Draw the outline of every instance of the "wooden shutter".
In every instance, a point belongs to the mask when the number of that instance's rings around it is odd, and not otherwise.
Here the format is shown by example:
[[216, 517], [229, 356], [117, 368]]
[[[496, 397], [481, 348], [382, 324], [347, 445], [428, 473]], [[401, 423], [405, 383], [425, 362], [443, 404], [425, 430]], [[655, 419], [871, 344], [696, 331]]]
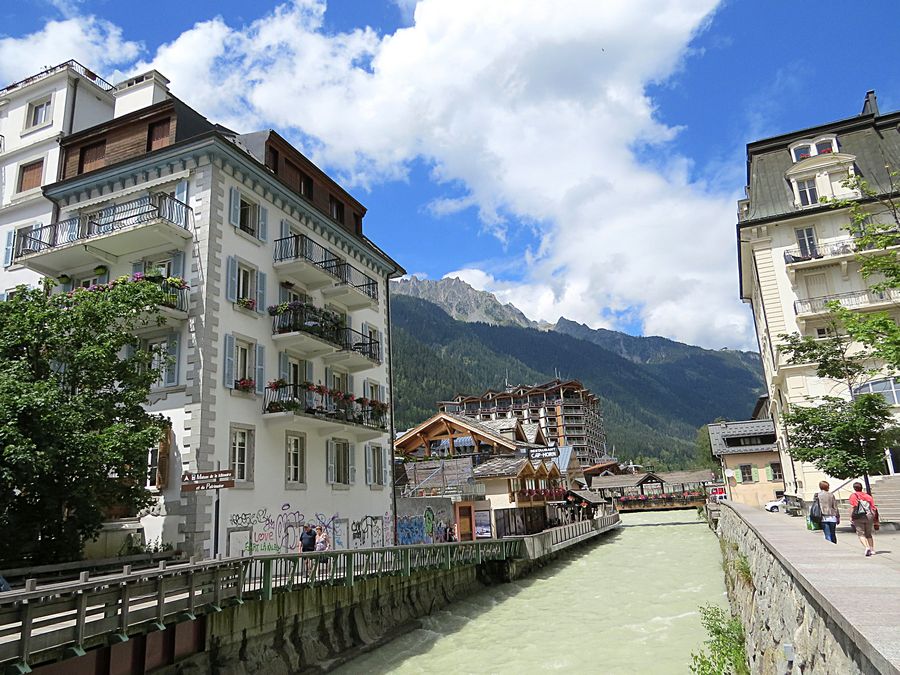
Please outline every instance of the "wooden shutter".
[[261, 314], [266, 312], [266, 292], [267, 274], [258, 271], [256, 275], [256, 292], [257, 296], [256, 311]]
[[172, 271], [173, 275], [183, 277], [181, 278], [186, 278], [184, 266], [184, 253], [181, 251], [175, 251], [172, 256]]
[[282, 219], [280, 223], [280, 238], [286, 238], [291, 235], [290, 224], [288, 220]]
[[240, 191], [232, 186], [229, 191], [229, 223], [238, 228], [240, 224]]
[[299, 168], [288, 160], [285, 160], [284, 165], [283, 177], [284, 177], [286, 183], [293, 189], [299, 193], [302, 193], [301, 176], [301, 172]]
[[278, 361], [279, 365], [278, 378], [289, 382], [290, 369], [289, 366], [289, 358], [287, 352], [278, 352]]
[[365, 443], [364, 448], [365, 462], [366, 484], [371, 486], [374, 482], [373, 473], [373, 465], [371, 453], [372, 448], [370, 443]]
[[267, 216], [268, 212], [266, 208], [260, 205], [258, 208], [258, 221], [257, 236], [260, 241], [267, 242]]
[[349, 484], [351, 485], [355, 484], [356, 474], [356, 445], [352, 443], [348, 443], [348, 455], [349, 477]]
[[751, 474], [753, 483], [754, 482], [758, 482], [759, 480], [759, 470], [756, 466], [752, 466], [751, 469]]
[[167, 344], [167, 354], [169, 358], [169, 362], [166, 367], [165, 376], [165, 382], [166, 386], [174, 386], [178, 384], [179, 376], [179, 362], [180, 358], [179, 347], [179, 340], [177, 335], [173, 333], [168, 337]]
[[223, 376], [224, 380], [224, 386], [229, 389], [233, 389], [235, 380], [235, 341], [234, 336], [230, 334], [226, 334], [224, 340]]
[[226, 294], [226, 300], [233, 302], [236, 302], [237, 298], [238, 276], [238, 266], [236, 258], [229, 256], [226, 262], [226, 282], [225, 286]]
[[735, 473], [735, 482], [737, 483], [741, 483], [742, 481], [742, 476], [741, 467], [739, 466], [734, 469]]
[[153, 151], [170, 145], [170, 118], [154, 122], [149, 125], [148, 136], [148, 144], [147, 151]]
[[12, 229], [7, 232], [3, 263], [3, 267], [8, 267], [12, 264], [16, 233], [14, 229]]
[[138, 261], [132, 263], [132, 275], [139, 274], [144, 274], [144, 261], [142, 260]]
[[173, 433], [171, 428], [166, 428], [159, 443], [157, 462], [156, 488], [161, 490], [166, 488], [168, 484], [170, 451]]
[[393, 460], [389, 446], [382, 447], [383, 459], [383, 471], [382, 484], [387, 487], [392, 486], [392, 478]]
[[767, 481], [772, 482], [773, 480], [773, 473], [771, 465], [767, 465], [765, 468]]
[[105, 162], [105, 148], [106, 140], [81, 148], [79, 160], [79, 173], [84, 173], [104, 167]]
[[256, 369], [256, 393], [262, 395], [265, 390], [265, 346], [257, 344], [256, 347], [256, 361], [255, 365]]
[[42, 183], [43, 173], [43, 159], [21, 166], [19, 177], [18, 192], [22, 192], [40, 187]]
[[329, 439], [330, 440], [326, 440], [326, 482], [329, 484], [335, 484], [335, 467], [334, 456], [335, 450], [333, 441]]

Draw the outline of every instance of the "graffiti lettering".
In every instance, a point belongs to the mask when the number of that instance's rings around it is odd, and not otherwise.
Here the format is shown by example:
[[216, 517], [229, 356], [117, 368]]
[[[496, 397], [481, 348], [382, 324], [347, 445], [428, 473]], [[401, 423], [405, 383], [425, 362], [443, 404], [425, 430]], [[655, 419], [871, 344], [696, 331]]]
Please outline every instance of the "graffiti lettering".
[[369, 547], [381, 547], [385, 545], [385, 541], [383, 525], [384, 523], [383, 518], [379, 516], [364, 516], [361, 520], [352, 522], [351, 526], [352, 546], [355, 549]]
[[256, 525], [269, 521], [268, 509], [262, 508], [255, 512], [235, 513], [231, 515], [229, 521], [231, 526], [236, 527], [244, 527]]

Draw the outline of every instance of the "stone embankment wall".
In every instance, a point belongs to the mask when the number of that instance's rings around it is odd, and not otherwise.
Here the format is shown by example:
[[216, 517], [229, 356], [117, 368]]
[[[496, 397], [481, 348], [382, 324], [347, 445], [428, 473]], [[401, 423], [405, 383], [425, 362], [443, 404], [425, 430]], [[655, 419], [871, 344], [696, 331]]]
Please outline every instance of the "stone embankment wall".
[[[752, 672], [765, 674], [838, 673], [845, 675], [881, 673], [838, 623], [814, 588], [808, 588], [799, 574], [788, 566], [765, 541], [730, 506], [721, 508], [718, 524], [728, 595], [732, 608], [741, 619], [746, 635], [746, 648]], [[792, 645], [793, 663], [789, 666], [783, 645]]]

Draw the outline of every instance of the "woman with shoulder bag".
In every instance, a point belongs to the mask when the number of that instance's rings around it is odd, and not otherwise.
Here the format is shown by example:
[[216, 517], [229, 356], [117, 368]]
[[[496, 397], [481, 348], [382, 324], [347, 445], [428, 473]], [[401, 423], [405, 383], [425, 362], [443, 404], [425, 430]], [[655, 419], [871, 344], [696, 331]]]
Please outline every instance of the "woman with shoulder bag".
[[873, 497], [863, 491], [863, 485], [856, 481], [853, 485], [854, 490], [849, 499], [851, 510], [851, 520], [861, 543], [865, 547], [865, 557], [874, 556], [875, 550], [873, 537], [876, 509]]
[[829, 491], [830, 485], [826, 480], [819, 483], [820, 492], [818, 492], [815, 498], [818, 504], [822, 528], [825, 540], [835, 544], [837, 543], [836, 536], [836, 527], [839, 521], [839, 512], [837, 502], [835, 496]]

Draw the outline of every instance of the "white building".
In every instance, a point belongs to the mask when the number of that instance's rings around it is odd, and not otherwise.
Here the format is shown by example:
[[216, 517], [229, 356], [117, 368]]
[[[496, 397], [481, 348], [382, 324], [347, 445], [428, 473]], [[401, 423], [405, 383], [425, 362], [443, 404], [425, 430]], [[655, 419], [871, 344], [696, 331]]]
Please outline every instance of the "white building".
[[[818, 378], [811, 365], [790, 365], [781, 349], [779, 335], [795, 333], [815, 337], [825, 337], [829, 332], [827, 301], [838, 300], [843, 306], [862, 312], [886, 310], [898, 316], [896, 292], [875, 292], [861, 275], [857, 256], [877, 253], [859, 249], [848, 229], [850, 222], [848, 209], [835, 209], [818, 202], [821, 197], [856, 198], [860, 196], [841, 185], [848, 175], [861, 175], [880, 193], [889, 194], [893, 189], [885, 167], [900, 168], [900, 113], [880, 115], [873, 92], [868, 92], [862, 114], [828, 124], [750, 143], [747, 147], [748, 171], [747, 198], [739, 202], [738, 240], [741, 299], [751, 303], [781, 460], [787, 496], [810, 501], [824, 475], [812, 465], [791, 458], [790, 440], [781, 416], [791, 405], [810, 405], [807, 397], [836, 396], [849, 398], [851, 394], [842, 383]], [[870, 386], [883, 393], [892, 405], [900, 404], [900, 384], [886, 373]], [[893, 457], [886, 457], [886, 470], [900, 469]], [[878, 205], [871, 200], [866, 207], [879, 219]], [[831, 478], [832, 490], [845, 482]]]
[[[165, 77], [152, 70], [114, 87], [114, 118], [65, 136], [61, 141], [58, 180], [43, 189], [56, 208], [49, 216], [4, 220], [8, 262], [0, 286], [7, 288], [37, 272], [63, 281], [62, 288], [97, 285], [126, 274], [185, 278], [188, 290], [162, 282], [170, 294], [166, 326], [149, 328], [142, 338], [165, 347], [173, 360], [153, 392], [148, 407], [172, 420], [172, 435], [150, 453], [148, 483], [156, 502], [141, 518], [146, 540], [172, 544], [195, 554], [296, 550], [302, 522], [326, 525], [336, 548], [383, 546], [393, 544], [390, 378], [388, 279], [404, 271], [363, 234], [364, 207], [273, 131], [241, 135], [211, 123], [169, 93]], [[221, 490], [217, 510], [212, 491], [183, 491], [181, 474], [233, 469], [235, 488]]]

